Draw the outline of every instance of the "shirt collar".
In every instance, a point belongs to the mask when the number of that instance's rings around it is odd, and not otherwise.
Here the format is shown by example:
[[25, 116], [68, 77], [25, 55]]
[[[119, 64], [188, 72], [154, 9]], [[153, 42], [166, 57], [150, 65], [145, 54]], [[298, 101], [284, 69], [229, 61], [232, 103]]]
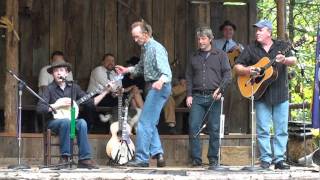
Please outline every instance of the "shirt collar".
[[148, 42], [147, 42], [143, 45], [143, 49], [144, 48], [150, 47], [149, 46], [153, 43], [151, 42], [155, 40], [151, 37], [150, 37]]
[[[281, 43], [277, 40], [272, 39], [273, 43], [271, 46], [269, 51], [270, 51], [274, 48], [280, 44]], [[258, 42], [255, 40], [255, 42], [256, 46], [263, 49], [262, 44]]]
[[[57, 89], [58, 87], [61, 91], [62, 90], [58, 84], [54, 81], [52, 82], [54, 83], [52, 83], [55, 89], [56, 88]], [[71, 84], [70, 83], [66, 83], [66, 87], [65, 88], [69, 86], [71, 86]]]
[[[216, 55], [217, 53], [218, 55], [218, 53], [217, 49], [212, 46], [210, 51], [207, 52], [211, 52], [209, 53]], [[199, 55], [201, 52], [200, 48], [199, 50], [198, 48], [197, 54]]]

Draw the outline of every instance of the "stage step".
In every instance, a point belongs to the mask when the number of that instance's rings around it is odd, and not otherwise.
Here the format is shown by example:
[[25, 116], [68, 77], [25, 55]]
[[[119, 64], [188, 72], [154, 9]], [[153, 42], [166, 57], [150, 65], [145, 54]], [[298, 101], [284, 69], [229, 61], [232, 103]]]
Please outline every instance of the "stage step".
[[[226, 165], [246, 165], [250, 163], [251, 150], [250, 146], [251, 136], [244, 134], [236, 134], [234, 135], [226, 135], [222, 142], [222, 163]], [[166, 161], [168, 166], [187, 166], [190, 160], [189, 157], [189, 137], [186, 135], [162, 135], [161, 139], [165, 154]], [[43, 164], [43, 134], [32, 134], [26, 133], [22, 135], [22, 156], [24, 161], [34, 165], [39, 165]], [[18, 150], [16, 138], [13, 134], [0, 133], [0, 141], [1, 145], [0, 158], [0, 164], [7, 164], [11, 162], [14, 163], [18, 154]], [[105, 146], [110, 136], [108, 135], [97, 135], [93, 134], [89, 136], [93, 151], [93, 158], [101, 165], [106, 165], [108, 160], [105, 151]], [[209, 137], [206, 135], [201, 135], [201, 141], [203, 148], [203, 162], [208, 163], [207, 159], [208, 141]], [[58, 154], [58, 147], [53, 147], [52, 154]], [[57, 157], [53, 162], [54, 163], [58, 161]], [[58, 141], [58, 138], [54, 138], [54, 141]], [[134, 136], [132, 138], [134, 142]]]

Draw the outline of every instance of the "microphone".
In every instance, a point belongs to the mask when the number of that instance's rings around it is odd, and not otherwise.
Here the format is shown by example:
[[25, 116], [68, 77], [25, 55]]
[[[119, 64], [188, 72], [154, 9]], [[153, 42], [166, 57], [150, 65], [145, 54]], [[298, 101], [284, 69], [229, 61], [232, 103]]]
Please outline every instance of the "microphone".
[[67, 80], [67, 78], [62, 76], [61, 76], [58, 78], [64, 81], [64, 82], [69, 83], [73, 82], [73, 80]]

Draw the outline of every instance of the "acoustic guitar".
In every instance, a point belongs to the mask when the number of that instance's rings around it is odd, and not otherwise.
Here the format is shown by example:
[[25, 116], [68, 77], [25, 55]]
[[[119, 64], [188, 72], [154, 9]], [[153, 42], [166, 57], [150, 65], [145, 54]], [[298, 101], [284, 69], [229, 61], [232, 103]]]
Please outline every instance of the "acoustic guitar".
[[[113, 85], [119, 84], [115, 82], [117, 81], [121, 81], [123, 79], [123, 75], [119, 75], [115, 77], [113, 81], [111, 81], [104, 86], [103, 85], [99, 85], [97, 89], [93, 91], [82, 97], [76, 101], [73, 102], [73, 105], [75, 109], [75, 118], [77, 118], [79, 113], [79, 105], [85, 102], [97, 94], [98, 94], [105, 90], [110, 91], [113, 89], [117, 89], [118, 88]], [[56, 113], [52, 112], [54, 120], [55, 119], [71, 119], [71, 106], [59, 106], [61, 107], [56, 109]], [[64, 102], [68, 100], [71, 101], [71, 98], [67, 97], [64, 97], [57, 100], [56, 100], [55, 104], [64, 104]]]
[[129, 104], [132, 98], [133, 94], [131, 93], [127, 99], [125, 100], [125, 104], [123, 108], [122, 105], [123, 91], [122, 89], [120, 93], [119, 91], [118, 100], [118, 122], [116, 122], [112, 123], [110, 127], [110, 131], [112, 135], [106, 146], [106, 152], [108, 157], [111, 158], [113, 163], [122, 165], [125, 164], [133, 158], [135, 150], [135, 148], [134, 144], [130, 138], [131, 131], [131, 127], [129, 125], [127, 121]]
[[227, 54], [231, 68], [233, 68], [234, 64], [235, 66], [235, 61], [236, 59], [241, 53], [240, 47], [236, 46], [238, 47], [235, 48], [231, 51], [227, 52]]
[[[260, 71], [257, 75], [254, 76], [250, 75], [242, 76], [238, 76], [237, 81], [240, 92], [244, 97], [249, 98], [253, 95], [256, 100], [260, 99], [266, 90], [266, 89], [273, 81], [277, 79], [278, 75], [277, 69], [272, 66], [272, 65], [276, 63], [276, 58], [271, 59], [271, 60], [267, 57], [262, 57], [257, 63], [252, 66], [261, 70]], [[286, 49], [280, 53], [285, 54], [293, 48], [300, 46], [306, 41], [306, 37], [302, 37], [302, 38], [292, 45], [288, 45]]]
[[236, 76], [236, 75], [235, 71], [233, 67], [234, 67], [236, 58], [241, 54], [241, 48], [239, 44], [238, 46], [237, 46], [231, 50], [232, 51], [227, 52], [227, 57], [228, 55], [229, 62], [232, 72], [232, 78], [233, 80]]

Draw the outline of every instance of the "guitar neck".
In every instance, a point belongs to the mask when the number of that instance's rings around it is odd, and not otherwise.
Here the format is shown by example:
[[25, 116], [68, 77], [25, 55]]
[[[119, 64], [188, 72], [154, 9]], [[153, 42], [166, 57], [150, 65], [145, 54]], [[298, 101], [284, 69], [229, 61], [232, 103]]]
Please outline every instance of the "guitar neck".
[[76, 102], [77, 104], [81, 104], [88, 100], [97, 94], [99, 94], [101, 92], [101, 88], [99, 88], [95, 90], [82, 97], [78, 100]]
[[[303, 36], [303, 37], [296, 42], [296, 43], [288, 45], [282, 52], [281, 50], [281, 54], [285, 55], [288, 52], [292, 49], [293, 49], [300, 46], [306, 41], [306, 37]], [[265, 69], [267, 69], [275, 63], [277, 59], [275, 56], [269, 63], [264, 66]]]
[[119, 130], [122, 130], [123, 124], [123, 115], [122, 108], [123, 110], [122, 105], [123, 101], [122, 103], [122, 96], [123, 98], [122, 94], [119, 94], [118, 99], [118, 116], [119, 126]]

